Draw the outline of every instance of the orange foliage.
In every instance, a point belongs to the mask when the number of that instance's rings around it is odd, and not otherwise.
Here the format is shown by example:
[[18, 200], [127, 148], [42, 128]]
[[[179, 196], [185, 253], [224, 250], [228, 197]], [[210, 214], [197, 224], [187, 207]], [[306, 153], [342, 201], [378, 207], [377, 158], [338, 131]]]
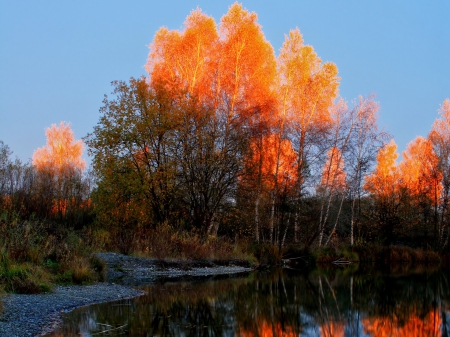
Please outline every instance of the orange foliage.
[[396, 151], [397, 147], [393, 139], [389, 144], [387, 144], [378, 152], [377, 159], [377, 165], [372, 174], [366, 177], [364, 189], [378, 197], [386, 198], [395, 194], [399, 186], [399, 178], [400, 178], [396, 162], [398, 155]]
[[157, 32], [150, 48], [150, 52], [146, 68], [150, 75], [154, 86], [162, 86], [170, 90], [174, 89], [187, 92], [191, 95], [196, 95], [202, 101], [212, 98], [213, 80], [213, 76], [216, 72], [217, 64], [218, 60], [217, 53], [219, 45], [217, 29], [213, 18], [206, 15], [198, 9], [191, 12], [185, 22], [185, 29], [183, 32], [177, 31], [170, 31], [164, 27]]
[[85, 162], [82, 158], [83, 146], [82, 140], [74, 141], [74, 134], [69, 125], [62, 121], [59, 126], [54, 124], [49, 128], [46, 129], [47, 143], [44, 147], [37, 149], [33, 154], [32, 161], [34, 166], [39, 170], [48, 170], [55, 174], [60, 174], [69, 170], [84, 170], [85, 166]]
[[266, 117], [273, 100], [272, 90], [276, 72], [275, 56], [271, 44], [266, 41], [260, 26], [257, 22], [257, 14], [246, 11], [240, 4], [234, 3], [221, 21], [219, 37], [213, 18], [202, 13], [200, 9], [193, 11], [186, 19], [184, 32], [170, 30], [162, 27], [156, 34], [151, 46], [146, 68], [150, 75], [152, 84], [156, 88], [162, 86], [169, 90], [183, 91], [199, 98], [202, 103], [213, 104], [214, 108], [218, 108], [231, 116], [243, 114], [252, 118], [254, 113], [261, 113], [264, 109]]
[[282, 109], [292, 120], [295, 124], [297, 129], [304, 133], [310, 131], [315, 128], [325, 128], [331, 121], [329, 109], [338, 93], [338, 70], [335, 64], [330, 62], [323, 63], [314, 51], [313, 47], [304, 45], [302, 36], [299, 30], [297, 29], [291, 31], [285, 39], [278, 58], [278, 69], [280, 77], [280, 97], [282, 97]]
[[239, 331], [235, 334], [238, 336], [245, 337], [290, 337], [299, 336], [295, 332], [295, 330], [290, 327], [282, 327], [280, 323], [271, 324], [264, 320], [261, 324], [260, 322], [254, 331]]
[[218, 92], [221, 97], [226, 97], [225, 103], [229, 112], [233, 115], [239, 112], [250, 116], [254, 113], [262, 113], [262, 119], [268, 119], [273, 103], [273, 91], [276, 75], [276, 63], [275, 56], [272, 46], [265, 38], [260, 25], [257, 22], [257, 14], [248, 12], [239, 3], [234, 3], [229, 9], [228, 13], [222, 17], [220, 26], [221, 42], [220, 59], [218, 67]]
[[[263, 147], [264, 151], [263, 153], [262, 174], [264, 178], [264, 183], [271, 188], [275, 188], [276, 183], [279, 188], [287, 188], [294, 185], [296, 178], [296, 167], [295, 169], [297, 155], [290, 141], [286, 139], [284, 139], [279, 142], [275, 135], [271, 135], [263, 137]], [[257, 151], [254, 151], [254, 162], [260, 159]], [[281, 149], [277, 149], [279, 145]], [[254, 145], [252, 148], [256, 148]]]
[[441, 323], [441, 318], [436, 312], [430, 311], [423, 319], [416, 314], [411, 315], [405, 322], [401, 322], [395, 315], [393, 318], [386, 317], [382, 318], [367, 318], [362, 320], [362, 325], [363, 323], [365, 333], [369, 334], [369, 336], [385, 337], [408, 337], [412, 336], [419, 337], [436, 337], [441, 336], [439, 332]]
[[330, 108], [338, 93], [338, 70], [335, 64], [328, 62], [323, 64], [311, 46], [304, 46], [301, 32], [297, 29], [291, 31], [285, 39], [278, 58], [278, 70], [280, 81], [279, 85], [280, 115], [282, 120], [286, 119], [291, 126], [299, 145], [298, 152], [298, 179], [299, 189], [304, 182], [303, 171], [306, 167], [308, 138], [318, 132], [326, 130], [331, 124]]
[[434, 152], [431, 141], [419, 136], [407, 146], [407, 150], [403, 152], [403, 161], [401, 162], [399, 167], [403, 186], [407, 188], [410, 193], [415, 196], [422, 195], [433, 201], [441, 194], [442, 187], [441, 183], [442, 175], [438, 170], [438, 158]]
[[327, 160], [323, 168], [322, 175], [322, 181], [321, 183], [322, 187], [333, 190], [341, 191], [345, 189], [346, 183], [346, 174], [343, 168], [344, 166], [344, 160], [340, 151], [337, 147], [333, 147], [327, 154]]

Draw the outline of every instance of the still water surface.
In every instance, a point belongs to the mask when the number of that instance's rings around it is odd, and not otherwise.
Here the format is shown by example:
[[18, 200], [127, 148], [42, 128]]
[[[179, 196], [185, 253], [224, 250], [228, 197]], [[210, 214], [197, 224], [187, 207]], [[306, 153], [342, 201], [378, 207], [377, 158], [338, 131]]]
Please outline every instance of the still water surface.
[[135, 299], [91, 306], [75, 310], [64, 317], [64, 325], [56, 332], [48, 336], [260, 336], [331, 336], [335, 337], [350, 336], [448, 336], [450, 332], [450, 277], [446, 273], [418, 270], [406, 273], [384, 273], [368, 270], [334, 269], [302, 273], [292, 270], [279, 270], [272, 272], [256, 272], [238, 277], [175, 282], [162, 280], [153, 285], [141, 286], [148, 294]]

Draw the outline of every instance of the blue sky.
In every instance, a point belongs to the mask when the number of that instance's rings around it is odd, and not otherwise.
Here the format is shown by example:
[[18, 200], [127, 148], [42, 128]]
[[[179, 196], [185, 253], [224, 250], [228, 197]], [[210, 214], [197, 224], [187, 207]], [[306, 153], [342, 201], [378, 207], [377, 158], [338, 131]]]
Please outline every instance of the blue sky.
[[[98, 111], [102, 103], [103, 95], [112, 92], [110, 82], [146, 75], [144, 67], [148, 53], [148, 47], [159, 27], [165, 26], [171, 29], [181, 29], [187, 15], [198, 6], [218, 22], [233, 1], [102, 1], [12, 1], [0, 0], [0, 137], [21, 160], [26, 161], [31, 158], [34, 150], [45, 144], [45, 128], [61, 121], [70, 122], [78, 140], [92, 130], [100, 116]], [[241, 1], [244, 7], [257, 13], [267, 39], [271, 42], [277, 54], [288, 31], [298, 26], [306, 43], [312, 45], [322, 60], [336, 62], [341, 78], [340, 95], [349, 102], [361, 95], [376, 94], [381, 107], [379, 125], [393, 135], [401, 151], [418, 135], [426, 136], [433, 122], [438, 116], [437, 111], [445, 98], [450, 98], [450, 1], [443, 0], [425, 1], [366, 1], [354, 0], [332, 1]]]

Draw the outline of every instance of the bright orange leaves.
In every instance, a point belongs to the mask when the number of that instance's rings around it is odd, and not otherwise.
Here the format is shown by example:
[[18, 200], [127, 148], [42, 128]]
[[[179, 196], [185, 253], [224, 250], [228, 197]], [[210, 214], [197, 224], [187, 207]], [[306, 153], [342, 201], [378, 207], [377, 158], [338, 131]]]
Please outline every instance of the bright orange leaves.
[[314, 51], [312, 47], [303, 44], [303, 38], [299, 30], [297, 29], [291, 31], [286, 38], [279, 55], [278, 60], [278, 66], [280, 78], [280, 97], [282, 97], [282, 111], [291, 118], [300, 133], [306, 133], [312, 129], [323, 128], [327, 126], [331, 121], [329, 109], [333, 105], [333, 100], [337, 97], [339, 84], [337, 75], [338, 70], [335, 64], [329, 62], [322, 64], [321, 60]]
[[418, 137], [413, 141], [411, 142], [403, 153], [403, 160], [399, 166], [402, 182], [402, 186], [406, 188], [412, 196], [416, 196], [423, 195], [433, 202], [441, 193], [442, 188], [441, 183], [442, 175], [438, 168], [438, 158], [434, 152], [431, 141], [422, 137]]
[[398, 187], [399, 179], [399, 174], [396, 162], [398, 155], [396, 151], [397, 147], [393, 139], [389, 144], [387, 144], [378, 152], [377, 159], [377, 165], [372, 174], [366, 177], [366, 182], [364, 188], [371, 193], [380, 197], [388, 197], [394, 194]]
[[275, 57], [272, 46], [266, 41], [260, 26], [257, 22], [257, 15], [242, 8], [242, 5], [235, 3], [230, 8], [228, 13], [222, 18], [218, 32], [213, 18], [204, 14], [198, 9], [192, 12], [186, 19], [184, 31], [170, 31], [166, 28], [161, 28], [157, 33], [151, 46], [146, 68], [150, 75], [152, 84], [155, 88], [162, 86], [169, 90], [183, 91], [198, 98], [203, 104], [207, 104], [232, 116], [236, 114], [247, 114], [256, 108], [259, 112], [266, 109], [266, 115], [272, 96], [273, 85], [276, 73], [276, 66]]
[[69, 125], [62, 121], [59, 126], [54, 124], [49, 128], [46, 129], [47, 143], [44, 147], [38, 149], [34, 152], [32, 160], [35, 167], [39, 170], [48, 170], [55, 174], [60, 174], [69, 170], [78, 170], [82, 171], [85, 167], [85, 162], [82, 158], [83, 146], [84, 148], [82, 140], [74, 141], [74, 134]]
[[[297, 154], [293, 148], [291, 142], [286, 139], [279, 141], [275, 135], [270, 135], [263, 138], [263, 146], [264, 150], [262, 168], [262, 174], [264, 178], [265, 185], [273, 189], [276, 185], [279, 188], [287, 188], [292, 187], [296, 180], [297, 173], [296, 170], [296, 162]], [[254, 158], [255, 162], [259, 158]]]
[[185, 31], [170, 31], [166, 28], [161, 28], [156, 34], [151, 49], [146, 67], [147, 71], [151, 74], [152, 82], [154, 86], [162, 86], [169, 90], [175, 89], [187, 92], [192, 95], [196, 95], [202, 99], [211, 99], [214, 86], [212, 73], [213, 75], [217, 66], [218, 35], [214, 20], [203, 13], [199, 9], [192, 12], [188, 17], [185, 23]]

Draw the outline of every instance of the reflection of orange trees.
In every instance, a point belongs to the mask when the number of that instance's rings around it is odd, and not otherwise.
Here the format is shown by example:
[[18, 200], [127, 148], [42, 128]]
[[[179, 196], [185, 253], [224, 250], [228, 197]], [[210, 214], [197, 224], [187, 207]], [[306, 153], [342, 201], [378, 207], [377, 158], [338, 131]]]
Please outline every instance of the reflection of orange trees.
[[364, 327], [364, 331], [371, 336], [384, 337], [408, 337], [412, 336], [419, 337], [431, 337], [435, 336], [438, 337], [441, 324], [441, 319], [438, 313], [431, 311], [422, 318], [416, 313], [411, 315], [409, 318], [404, 321], [401, 320], [397, 317], [368, 318], [361, 320]]
[[291, 337], [298, 336], [294, 329], [288, 326], [283, 326], [279, 323], [271, 323], [264, 320], [261, 322], [255, 322], [255, 331], [238, 331], [235, 335], [242, 337]]
[[342, 323], [334, 321], [330, 321], [321, 325], [320, 328], [321, 336], [324, 337], [343, 337], [344, 335], [344, 326]]

